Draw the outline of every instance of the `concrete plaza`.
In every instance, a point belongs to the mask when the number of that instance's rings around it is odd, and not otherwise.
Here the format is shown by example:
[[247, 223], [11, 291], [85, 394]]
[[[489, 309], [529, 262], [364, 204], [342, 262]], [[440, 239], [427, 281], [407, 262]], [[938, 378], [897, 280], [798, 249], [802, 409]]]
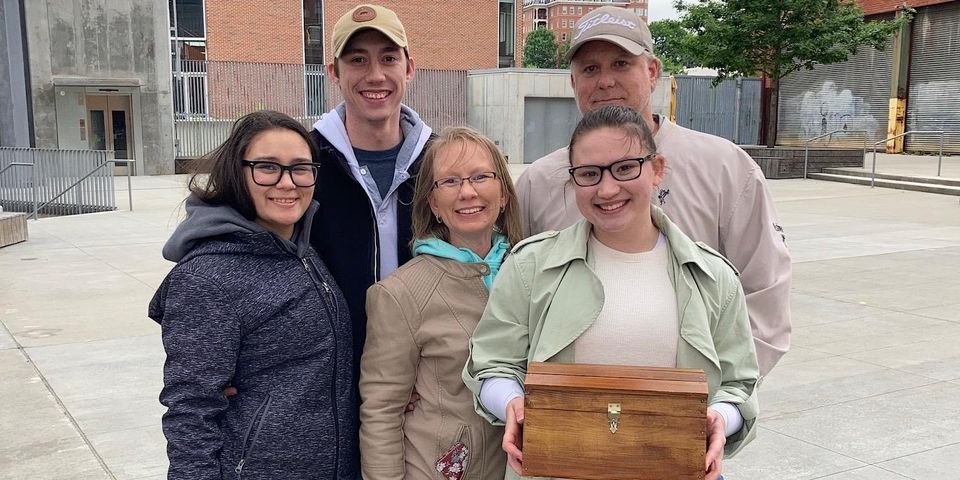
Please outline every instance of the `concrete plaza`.
[[[758, 439], [736, 458], [724, 462], [728, 479], [900, 479], [935, 480], [960, 478], [960, 204], [955, 197], [808, 180], [781, 180], [770, 182], [794, 258], [793, 302], [793, 349], [766, 380], [761, 389], [762, 420]], [[30, 240], [0, 250], [0, 479], [160, 479], [165, 477], [166, 461], [159, 418], [164, 409], [158, 402], [163, 358], [158, 326], [146, 317], [147, 302], [172, 265], [161, 258], [159, 250], [182, 216], [186, 176], [134, 177], [134, 212], [124, 204], [115, 212], [29, 221]], [[126, 191], [117, 194], [125, 203]]]

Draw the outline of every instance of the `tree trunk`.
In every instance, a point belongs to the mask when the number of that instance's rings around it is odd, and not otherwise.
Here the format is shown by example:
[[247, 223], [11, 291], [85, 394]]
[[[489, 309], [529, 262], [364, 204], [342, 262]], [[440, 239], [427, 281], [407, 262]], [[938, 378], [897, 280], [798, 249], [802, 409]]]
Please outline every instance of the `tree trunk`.
[[767, 115], [766, 146], [770, 148], [776, 146], [778, 117], [779, 92], [780, 80], [779, 75], [775, 73], [771, 77], [772, 82], [769, 92], [769, 98]]

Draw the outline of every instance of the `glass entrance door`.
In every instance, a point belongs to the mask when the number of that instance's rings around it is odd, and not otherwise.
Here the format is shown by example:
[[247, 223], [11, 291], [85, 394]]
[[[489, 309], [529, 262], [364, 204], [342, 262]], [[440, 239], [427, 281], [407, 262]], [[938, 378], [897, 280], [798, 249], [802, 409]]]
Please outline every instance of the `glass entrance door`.
[[89, 148], [97, 150], [114, 150], [116, 159], [126, 159], [131, 158], [131, 142], [132, 132], [130, 122], [131, 99], [129, 95], [86, 95], [86, 103], [88, 115], [89, 133], [88, 137]]

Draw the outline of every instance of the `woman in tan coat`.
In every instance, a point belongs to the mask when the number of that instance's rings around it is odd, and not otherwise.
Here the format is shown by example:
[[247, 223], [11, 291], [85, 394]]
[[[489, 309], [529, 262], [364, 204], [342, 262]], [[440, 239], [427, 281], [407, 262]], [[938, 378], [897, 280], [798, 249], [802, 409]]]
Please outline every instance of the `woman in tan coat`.
[[[430, 145], [422, 164], [413, 202], [414, 259], [368, 290], [366, 307], [368, 312], [367, 337], [361, 363], [360, 390], [360, 439], [362, 471], [365, 480], [398, 479], [503, 479], [506, 460], [501, 445], [503, 428], [493, 426], [476, 414], [472, 396], [460, 377], [467, 359], [469, 341], [485, 307], [489, 288], [511, 246], [520, 240], [522, 230], [516, 196], [504, 157], [489, 139], [466, 127], [447, 128]], [[420, 397], [415, 410], [405, 413], [405, 408], [414, 390]]]

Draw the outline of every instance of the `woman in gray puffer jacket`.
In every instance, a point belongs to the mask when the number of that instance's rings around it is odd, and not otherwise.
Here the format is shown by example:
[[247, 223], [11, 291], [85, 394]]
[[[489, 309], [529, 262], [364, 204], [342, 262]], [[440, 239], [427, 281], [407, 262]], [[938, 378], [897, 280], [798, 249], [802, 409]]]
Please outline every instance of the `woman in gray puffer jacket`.
[[[194, 177], [186, 205], [187, 217], [164, 247], [164, 258], [178, 262], [159, 288], [149, 306], [149, 316], [161, 325], [166, 358], [160, 402], [169, 408], [162, 421], [170, 464], [168, 479], [352, 479], [358, 477], [355, 439], [357, 432], [357, 405], [353, 389], [351, 324], [345, 301], [319, 256], [309, 245], [310, 227], [317, 205], [311, 200], [317, 171], [310, 136], [298, 122], [277, 112], [258, 112], [239, 119], [229, 139], [210, 156], [215, 161], [207, 185], [201, 188]], [[228, 397], [223, 391], [232, 385], [238, 393]]]

